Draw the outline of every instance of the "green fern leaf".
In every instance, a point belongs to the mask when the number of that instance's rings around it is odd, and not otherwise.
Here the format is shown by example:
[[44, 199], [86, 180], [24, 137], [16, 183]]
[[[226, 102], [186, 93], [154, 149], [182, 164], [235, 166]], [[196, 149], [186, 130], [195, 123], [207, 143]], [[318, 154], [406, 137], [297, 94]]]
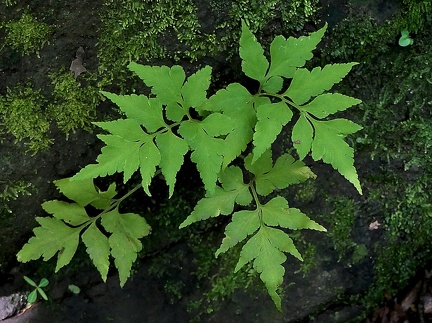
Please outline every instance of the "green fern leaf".
[[201, 122], [191, 121], [182, 122], [179, 128], [179, 134], [186, 140], [193, 151], [191, 155], [191, 160], [196, 163], [202, 180], [207, 191], [213, 194], [216, 184], [217, 176], [220, 172], [226, 145], [223, 139], [214, 137], [226, 134], [233, 129], [233, 125], [231, 119], [223, 114], [213, 113]]
[[255, 132], [253, 136], [253, 142], [254, 146], [253, 153], [254, 154], [252, 163], [254, 163], [265, 151], [269, 149], [281, 131], [283, 126], [285, 126], [291, 119], [293, 115], [292, 111], [285, 103], [281, 101], [282, 102], [259, 105], [257, 109], [257, 116], [258, 120], [255, 127]]
[[173, 193], [176, 180], [176, 176], [182, 165], [184, 161], [184, 155], [189, 151], [189, 147], [185, 140], [177, 136], [171, 131], [156, 135], [156, 143], [159, 149], [161, 156], [160, 166], [163, 176], [164, 176], [169, 188], [169, 197], [171, 197]]
[[200, 106], [203, 104], [206, 99], [207, 93], [210, 83], [211, 74], [212, 68], [208, 66], [198, 71], [189, 77], [185, 83], [181, 91], [183, 100], [183, 106], [186, 108], [193, 107], [198, 110], [200, 110]]
[[286, 39], [282, 36], [276, 36], [270, 46], [271, 65], [267, 74], [267, 78], [270, 78], [274, 76], [282, 76], [286, 78], [292, 78], [297, 67], [303, 67], [307, 61], [313, 57], [312, 51], [313, 51], [321, 40], [327, 28], [327, 23], [324, 27], [315, 32], [310, 34], [310, 35], [297, 38], [290, 37]]
[[137, 253], [142, 250], [142, 245], [139, 239], [147, 236], [150, 232], [150, 227], [147, 223], [144, 218], [136, 214], [130, 213], [120, 214], [117, 209], [106, 213], [102, 216], [101, 222], [103, 226], [108, 232], [112, 233], [109, 239], [109, 244], [111, 249], [111, 253], [114, 258], [114, 263], [119, 272], [120, 280], [120, 285], [122, 288], [130, 275], [133, 262], [137, 259]]
[[225, 147], [223, 163], [223, 168], [224, 168], [244, 151], [253, 137], [253, 129], [256, 123], [256, 113], [253, 106], [254, 98], [248, 91], [248, 90], [238, 83], [234, 83], [229, 85], [226, 89], [220, 90], [214, 95], [207, 100], [203, 107], [204, 110], [215, 112], [222, 112], [232, 120], [234, 129], [225, 137]]
[[179, 228], [183, 228], [193, 223], [204, 220], [221, 215], [228, 215], [232, 213], [234, 208], [235, 200], [238, 195], [234, 192], [228, 192], [217, 185], [213, 194], [207, 193], [206, 197], [205, 197], [198, 202], [193, 211], [180, 225]]
[[[53, 181], [59, 191], [71, 200], [76, 201], [78, 205], [83, 206], [90, 204], [95, 207], [100, 209], [104, 209], [110, 205], [112, 199], [116, 194], [116, 188], [115, 183], [111, 184], [107, 190], [108, 191], [101, 191], [97, 189], [93, 182], [93, 179], [87, 179], [80, 181], [72, 181], [69, 177], [64, 179]], [[52, 212], [46, 211], [52, 214]]]
[[33, 230], [35, 236], [30, 238], [29, 240], [18, 253], [17, 256], [18, 261], [25, 262], [38, 259], [42, 256], [44, 261], [51, 259], [54, 255], [58, 253], [58, 257], [55, 272], [59, 272], [57, 271], [69, 263], [77, 250], [81, 228], [72, 228], [68, 226], [62, 221], [55, 218], [47, 218], [37, 217], [36, 221], [41, 225]]
[[249, 185], [245, 184], [243, 181], [243, 175], [242, 170], [238, 167], [234, 166], [230, 166], [223, 171], [219, 176], [219, 180], [221, 183], [224, 190], [228, 192], [236, 192], [237, 196], [235, 200], [237, 204], [245, 206], [249, 205], [252, 201], [252, 196], [249, 189]]
[[[102, 91], [102, 94], [118, 106], [126, 115], [129, 119], [136, 120], [140, 124], [141, 124], [146, 128], [148, 132], [154, 132], [161, 128], [165, 127], [166, 125], [163, 119], [161, 102], [155, 98], [149, 98], [143, 95], [118, 95], [111, 93]], [[96, 123], [98, 126], [104, 123]]]
[[205, 197], [198, 202], [193, 211], [180, 226], [181, 229], [195, 222], [208, 219], [212, 217], [216, 217], [220, 215], [228, 215], [232, 213], [236, 202], [241, 205], [246, 205], [250, 204], [252, 200], [252, 196], [249, 190], [249, 186], [243, 182], [243, 175], [240, 168], [232, 166], [225, 169], [222, 173], [220, 177], [223, 187], [216, 186], [214, 194], [207, 193], [206, 197]]
[[110, 263], [109, 264], [110, 246], [108, 242], [108, 238], [97, 228], [95, 223], [93, 222], [84, 232], [82, 235], [82, 240], [87, 248], [86, 250], [94, 264], [98, 270], [104, 282], [106, 281]]
[[242, 59], [242, 70], [247, 76], [260, 82], [261, 84], [264, 83], [265, 77], [269, 64], [264, 54], [264, 50], [254, 36], [247, 27], [243, 20], [242, 22], [242, 32], [240, 40], [240, 48], [239, 52]]
[[143, 144], [151, 142], [153, 137], [145, 133], [134, 119], [127, 119], [125, 120], [119, 120], [111, 122], [102, 122], [97, 124], [104, 129], [109, 131], [114, 135], [98, 135], [98, 138], [105, 142], [106, 146], [102, 148], [101, 154], [97, 158], [98, 164], [91, 164], [82, 169], [79, 173], [73, 176], [71, 180], [81, 180], [114, 174], [116, 172], [124, 172], [124, 184], [138, 168], [140, 164], [140, 157], [139, 153]]
[[302, 257], [294, 245], [293, 241], [287, 234], [280, 230], [263, 225], [255, 235], [249, 239], [243, 247], [240, 253], [240, 257], [235, 269], [235, 273], [242, 268], [246, 263], [253, 261], [253, 266], [260, 275], [261, 280], [265, 283], [269, 294], [273, 300], [277, 308], [281, 311], [281, 300], [276, 291], [278, 287], [282, 284], [285, 270], [281, 264], [287, 260], [284, 252], [288, 252], [301, 261]]
[[346, 119], [335, 119], [328, 121], [321, 121], [313, 120], [312, 123], [315, 130], [315, 136], [312, 145], [312, 159], [317, 160], [322, 159], [324, 162], [329, 164], [350, 182], [351, 182], [360, 194], [362, 194], [362, 190], [359, 182], [357, 173], [354, 165], [354, 150], [343, 140], [346, 135], [354, 133], [362, 129], [362, 127]]
[[107, 208], [112, 204], [112, 200], [113, 198], [117, 193], [116, 188], [116, 184], [112, 182], [106, 191], [101, 191], [98, 189], [99, 198], [94, 200], [90, 204], [94, 207], [98, 209], [103, 210]]
[[188, 109], [183, 108], [180, 104], [175, 102], [176, 103], [170, 103], [166, 105], [165, 111], [167, 119], [168, 119], [174, 122], [180, 122], [187, 114]]
[[132, 119], [118, 119], [118, 120], [106, 122], [94, 122], [95, 125], [109, 132], [113, 135], [120, 137], [125, 140], [134, 142], [139, 141], [146, 141], [148, 136], [142, 129], [140, 125], [136, 120]]
[[322, 231], [326, 231], [326, 229], [312, 220], [306, 215], [302, 213], [296, 208], [289, 208], [286, 199], [280, 196], [277, 196], [261, 207], [262, 215], [262, 220], [266, 225], [271, 226], [278, 226], [294, 230], [307, 229]]
[[256, 175], [257, 174], [264, 174], [268, 172], [272, 169], [273, 165], [272, 154], [271, 150], [267, 150], [258, 158], [256, 162], [252, 163], [253, 159], [253, 154], [249, 154], [244, 160], [244, 165], [247, 170], [252, 173]]
[[56, 219], [65, 221], [68, 225], [69, 224], [73, 226], [78, 226], [86, 222], [91, 220], [86, 211], [84, 207], [75, 203], [69, 203], [61, 201], [56, 200], [52, 200], [43, 203], [42, 206], [44, 210], [48, 213], [53, 215]]
[[[71, 181], [69, 177], [64, 179], [54, 181], [54, 183], [59, 190], [63, 194], [70, 199], [75, 201], [81, 206], [85, 206], [89, 204], [94, 200], [99, 198], [99, 195], [96, 189], [92, 179], [86, 179], [82, 181]], [[54, 214], [48, 211], [47, 212]]]
[[151, 182], [153, 177], [156, 172], [156, 167], [160, 164], [161, 157], [160, 153], [153, 141], [149, 141], [140, 147], [139, 152], [139, 168], [142, 180], [142, 184], [143, 188], [147, 195], [151, 196], [149, 189]]
[[297, 151], [300, 160], [303, 160], [308, 153], [310, 152], [312, 144], [314, 131], [311, 124], [307, 119], [305, 113], [301, 113], [299, 118], [293, 128], [292, 133], [292, 141]]
[[361, 103], [362, 101], [354, 98], [337, 93], [328, 93], [317, 96], [309, 103], [303, 106], [299, 107], [301, 110], [306, 111], [318, 118], [322, 119], [326, 117], [339, 111], [342, 111], [354, 105]]
[[228, 224], [225, 230], [225, 236], [219, 249], [216, 251], [215, 256], [217, 257], [242, 241], [248, 236], [254, 233], [259, 229], [261, 224], [258, 210], [250, 211], [245, 210], [234, 213], [232, 217], [232, 221]]
[[127, 67], [141, 78], [147, 86], [151, 87], [151, 91], [163, 104], [176, 103], [174, 102], [180, 103], [184, 101], [181, 94], [181, 90], [186, 77], [183, 68], [177, 65], [173, 66], [170, 68], [166, 66], [147, 66], [131, 62]]
[[288, 154], [284, 154], [278, 158], [275, 164], [270, 171], [255, 174], [255, 180], [257, 193], [263, 196], [268, 195], [276, 189], [283, 189], [293, 184], [297, 184], [311, 178], [316, 178], [316, 175], [301, 161], [295, 161], [293, 157]]
[[314, 68], [310, 73], [307, 69], [297, 69], [293, 76], [292, 82], [287, 90], [283, 95], [290, 98], [298, 105], [304, 104], [306, 102], [312, 97], [316, 96], [332, 88], [334, 84], [339, 83], [349, 72], [353, 66], [359, 63], [346, 63], [344, 64], [331, 64], [327, 65], [322, 69], [319, 67]]
[[282, 90], [284, 80], [283, 79], [282, 77], [276, 76], [271, 76], [270, 78], [266, 80], [262, 87], [263, 90], [268, 93], [275, 94]]
[[99, 135], [97, 137], [105, 142], [106, 146], [102, 148], [101, 153], [97, 158], [98, 164], [91, 164], [80, 170], [77, 174], [72, 177], [73, 180], [80, 180], [102, 176], [111, 175], [117, 172], [124, 172], [124, 184], [128, 181], [134, 172], [138, 169], [140, 162], [139, 154], [142, 144], [142, 142], [129, 141], [117, 136], [103, 135]]
[[205, 132], [210, 136], [216, 137], [227, 134], [233, 130], [234, 125], [231, 119], [226, 115], [218, 113], [212, 113], [211, 115], [207, 116], [204, 120], [200, 122], [200, 125]]
[[[112, 122], [99, 123], [101, 127], [117, 135], [98, 135], [98, 138], [105, 142], [106, 146], [102, 148], [101, 154], [97, 158], [98, 164], [91, 164], [82, 169], [82, 170], [71, 178], [74, 180], [80, 180], [102, 176], [111, 175], [117, 172], [124, 172], [124, 184], [128, 181], [134, 172], [139, 168], [141, 174], [143, 187], [146, 193], [150, 195], [148, 187], [160, 161], [160, 153], [153, 141], [153, 136], [149, 135], [142, 131], [137, 123], [132, 120], [129, 122], [118, 122], [128, 120], [120, 120]], [[131, 125], [128, 133], [126, 130], [126, 125]], [[120, 135], [123, 135], [129, 139], [120, 138]]]

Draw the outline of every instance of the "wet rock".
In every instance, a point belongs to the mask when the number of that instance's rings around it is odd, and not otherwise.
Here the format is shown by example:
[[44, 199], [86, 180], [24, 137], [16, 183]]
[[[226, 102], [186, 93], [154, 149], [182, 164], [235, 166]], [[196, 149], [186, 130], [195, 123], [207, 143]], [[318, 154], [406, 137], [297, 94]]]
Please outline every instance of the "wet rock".
[[26, 298], [24, 294], [17, 293], [9, 296], [4, 296], [0, 297], [0, 320], [3, 320], [10, 317], [15, 315], [26, 306]]

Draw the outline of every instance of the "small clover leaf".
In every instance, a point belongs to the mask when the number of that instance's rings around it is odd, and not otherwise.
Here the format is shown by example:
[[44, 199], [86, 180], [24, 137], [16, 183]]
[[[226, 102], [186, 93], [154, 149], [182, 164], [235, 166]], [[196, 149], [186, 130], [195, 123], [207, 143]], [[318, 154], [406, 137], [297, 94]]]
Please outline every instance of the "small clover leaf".
[[27, 298], [28, 303], [30, 304], [34, 303], [37, 299], [37, 295], [39, 294], [43, 299], [47, 301], [48, 297], [43, 289], [44, 287], [48, 286], [49, 282], [46, 278], [42, 278], [39, 284], [36, 284], [36, 282], [30, 278], [26, 276], [23, 276], [24, 280], [31, 286], [35, 289], [31, 292], [30, 292]]

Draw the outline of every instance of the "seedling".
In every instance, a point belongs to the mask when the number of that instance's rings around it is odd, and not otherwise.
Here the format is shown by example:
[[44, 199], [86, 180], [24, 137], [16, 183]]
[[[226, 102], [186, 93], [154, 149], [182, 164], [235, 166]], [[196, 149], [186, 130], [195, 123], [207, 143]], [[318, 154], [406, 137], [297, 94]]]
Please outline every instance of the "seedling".
[[410, 38], [409, 31], [406, 29], [405, 29], [401, 31], [401, 37], [399, 38], [399, 42], [398, 42], [400, 46], [405, 47], [413, 44], [413, 42], [414, 42], [412, 38]]
[[72, 293], [76, 295], [78, 295], [80, 292], [81, 291], [79, 287], [75, 285], [71, 284], [68, 286], [68, 290]]
[[44, 300], [48, 300], [48, 298], [46, 294], [43, 290], [42, 288], [46, 287], [49, 283], [49, 282], [46, 278], [42, 278], [39, 284], [35, 284], [37, 283], [25, 275], [24, 280], [30, 285], [35, 288], [30, 294], [29, 294], [27, 299], [30, 304], [34, 303], [37, 299], [38, 292], [39, 294]]

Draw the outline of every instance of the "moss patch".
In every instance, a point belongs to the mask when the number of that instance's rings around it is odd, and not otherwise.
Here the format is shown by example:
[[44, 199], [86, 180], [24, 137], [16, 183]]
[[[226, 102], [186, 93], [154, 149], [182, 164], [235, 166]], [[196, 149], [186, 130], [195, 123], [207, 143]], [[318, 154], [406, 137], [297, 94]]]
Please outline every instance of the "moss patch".
[[[29, 13], [24, 13], [19, 20], [7, 22], [3, 25], [6, 30], [6, 36], [5, 45], [11, 46], [12, 48], [23, 56], [35, 53], [39, 56], [39, 51], [48, 41], [48, 37], [51, 31], [51, 27], [47, 24], [39, 21], [32, 15]], [[9, 3], [10, 6], [13, 3]]]

